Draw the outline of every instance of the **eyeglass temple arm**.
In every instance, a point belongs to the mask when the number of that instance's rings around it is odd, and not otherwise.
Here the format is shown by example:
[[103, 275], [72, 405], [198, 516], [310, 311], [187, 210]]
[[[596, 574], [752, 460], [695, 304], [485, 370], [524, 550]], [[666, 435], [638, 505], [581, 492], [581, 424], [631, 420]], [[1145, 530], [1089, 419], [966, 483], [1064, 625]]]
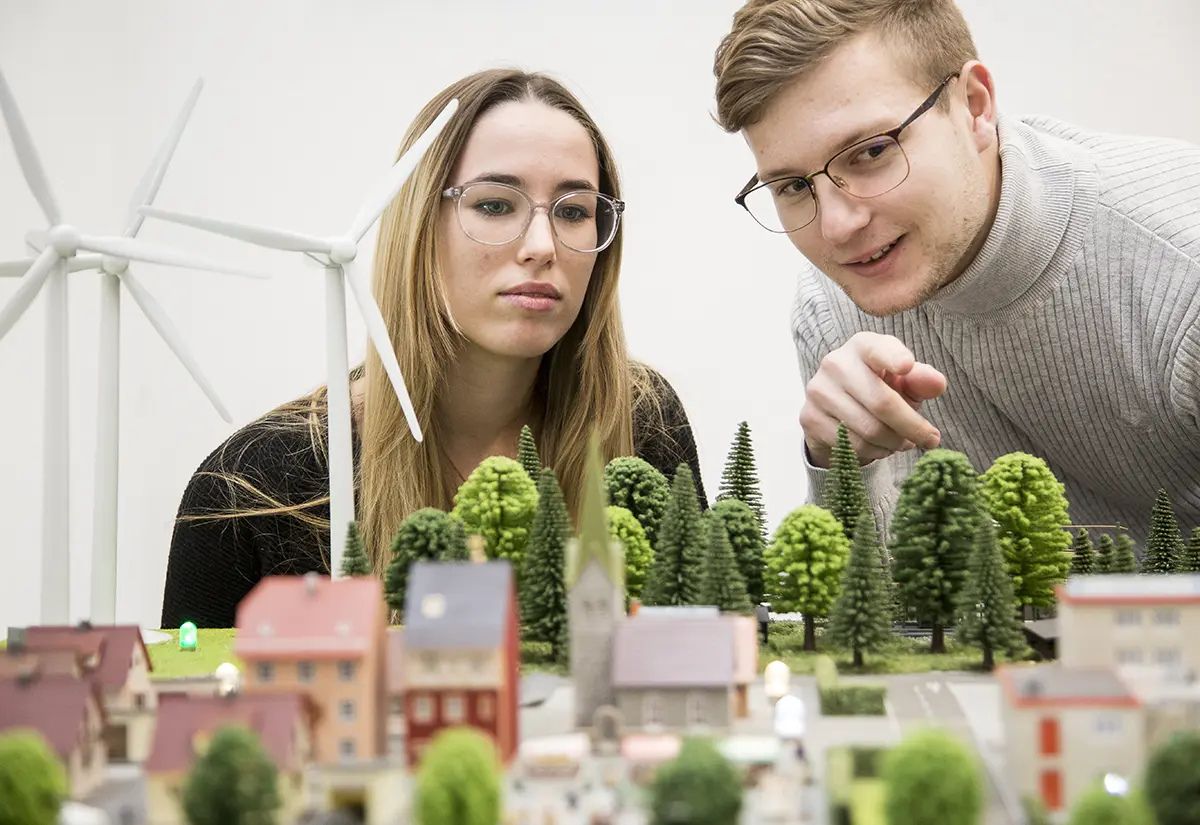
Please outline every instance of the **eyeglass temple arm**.
[[735, 203], [744, 207], [744, 199], [749, 192], [756, 186], [758, 185], [759, 181], [757, 174], [753, 174], [735, 198]]

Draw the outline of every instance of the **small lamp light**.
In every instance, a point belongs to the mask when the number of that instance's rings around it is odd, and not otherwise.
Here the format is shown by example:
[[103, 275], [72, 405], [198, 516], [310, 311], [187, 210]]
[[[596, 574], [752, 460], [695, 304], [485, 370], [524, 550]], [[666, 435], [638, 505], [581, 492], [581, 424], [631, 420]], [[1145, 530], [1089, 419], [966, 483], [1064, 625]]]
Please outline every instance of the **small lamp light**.
[[198, 634], [196, 626], [193, 622], [187, 621], [182, 624], [179, 629], [179, 642], [181, 650], [192, 651], [196, 649], [198, 638]]

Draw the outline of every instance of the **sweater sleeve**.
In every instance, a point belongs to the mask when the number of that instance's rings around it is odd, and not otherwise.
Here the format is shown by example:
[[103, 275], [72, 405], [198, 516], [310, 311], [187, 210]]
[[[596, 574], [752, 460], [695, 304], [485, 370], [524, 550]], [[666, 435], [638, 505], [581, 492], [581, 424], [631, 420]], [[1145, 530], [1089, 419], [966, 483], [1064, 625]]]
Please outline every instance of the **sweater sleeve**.
[[635, 410], [634, 421], [634, 445], [636, 454], [671, 479], [680, 464], [686, 464], [691, 470], [701, 511], [708, 509], [708, 501], [702, 478], [697, 446], [684, 405], [671, 384], [657, 372], [648, 371], [661, 413], [661, 419], [644, 410]]
[[[1200, 435], [1200, 297], [1193, 302], [1191, 315], [1194, 320], [1185, 327], [1185, 332], [1172, 361], [1172, 368], [1168, 383], [1170, 399], [1177, 416], [1186, 428], [1194, 434]], [[1200, 283], [1200, 264], [1193, 264], [1194, 282]]]

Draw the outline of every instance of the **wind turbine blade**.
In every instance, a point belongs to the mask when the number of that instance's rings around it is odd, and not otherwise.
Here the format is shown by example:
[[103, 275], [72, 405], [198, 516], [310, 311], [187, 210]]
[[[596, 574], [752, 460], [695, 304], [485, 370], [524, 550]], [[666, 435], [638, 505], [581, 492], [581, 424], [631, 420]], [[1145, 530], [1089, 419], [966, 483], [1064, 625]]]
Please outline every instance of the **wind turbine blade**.
[[24, 176], [35, 198], [38, 202], [49, 224], [53, 226], [61, 223], [61, 215], [49, 185], [48, 179], [36, 151], [30, 134], [2, 71], [0, 71], [0, 109], [3, 113], [14, 148]]
[[122, 282], [151, 324], [182, 364], [225, 422], [232, 424], [233, 418], [202, 371], [197, 361], [183, 342], [182, 337], [162, 307], [141, 284], [138, 279], [127, 270], [121, 277]]
[[402, 407], [411, 432], [415, 440], [419, 442], [423, 441], [423, 435], [410, 397], [405, 384], [384, 318], [367, 285], [358, 275], [358, 268], [351, 263], [343, 265], [344, 275], [362, 315], [368, 335], [380, 357]]
[[15, 277], [21, 277], [25, 275], [36, 260], [36, 258], [31, 257], [26, 259], [0, 262], [0, 278]]
[[132, 238], [114, 237], [81, 236], [77, 248], [125, 259], [209, 271], [259, 279], [270, 278], [264, 274], [238, 268], [215, 262], [198, 255]]
[[67, 260], [67, 271], [70, 273], [91, 270], [98, 270], [102, 269], [103, 263], [103, 256], [96, 254], [88, 254], [86, 255], [77, 255]]
[[159, 149], [135, 191], [127, 210], [125, 236], [134, 238], [146, 217], [138, 211], [141, 206], [152, 204], [164, 179], [166, 171], [194, 109], [204, 83], [202, 78], [197, 80], [192, 89], [164, 142]]
[[25, 235], [24, 239], [27, 247], [35, 252], [40, 253], [49, 243], [47, 230], [30, 230]]
[[449, 121], [459, 106], [458, 99], [452, 99], [423, 134], [417, 139], [409, 150], [397, 160], [385, 178], [365, 202], [350, 229], [348, 236], [356, 244], [361, 240], [396, 196], [409, 176], [419, 163], [427, 150]]
[[53, 269], [59, 257], [56, 249], [48, 248], [41, 253], [25, 273], [21, 283], [8, 301], [0, 311], [0, 339], [6, 335], [32, 303]]
[[327, 254], [332, 250], [331, 242], [327, 239], [261, 226], [237, 223], [164, 210], [154, 207], [147, 206], [140, 209], [141, 213], [171, 222], [189, 226], [264, 247], [288, 251], [321, 253]]

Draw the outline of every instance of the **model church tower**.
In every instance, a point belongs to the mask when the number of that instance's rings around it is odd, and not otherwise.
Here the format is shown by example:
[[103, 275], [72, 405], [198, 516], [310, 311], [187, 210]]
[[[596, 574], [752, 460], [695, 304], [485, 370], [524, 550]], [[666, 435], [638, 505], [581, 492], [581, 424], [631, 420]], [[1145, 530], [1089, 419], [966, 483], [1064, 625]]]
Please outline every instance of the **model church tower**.
[[568, 616], [570, 640], [570, 670], [575, 689], [575, 723], [577, 727], [591, 727], [597, 708], [615, 704], [612, 677], [613, 642], [617, 625], [624, 617], [624, 553], [622, 543], [609, 537], [606, 515], [606, 492], [598, 436], [593, 432], [590, 443], [584, 493], [579, 520], [579, 536], [568, 541], [565, 582], [568, 592]]

